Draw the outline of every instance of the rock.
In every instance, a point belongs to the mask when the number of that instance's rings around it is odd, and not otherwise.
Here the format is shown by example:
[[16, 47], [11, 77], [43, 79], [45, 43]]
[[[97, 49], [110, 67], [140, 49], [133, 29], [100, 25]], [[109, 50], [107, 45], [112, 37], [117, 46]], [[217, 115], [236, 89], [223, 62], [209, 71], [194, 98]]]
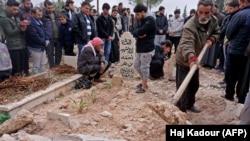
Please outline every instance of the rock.
[[40, 136], [36, 135], [32, 135], [28, 134], [25, 132], [18, 132], [17, 135], [18, 133], [17, 137], [18, 135], [18, 141], [51, 141], [53, 140], [47, 137]]
[[178, 109], [177, 107], [172, 104], [164, 102], [150, 102], [152, 103], [147, 103], [146, 106], [148, 107], [158, 115], [158, 116], [169, 124], [187, 124], [186, 119], [186, 114]]
[[3, 137], [0, 138], [0, 141], [16, 141], [16, 139], [15, 138], [10, 136], [11, 135], [5, 134], [1, 136]]
[[103, 112], [99, 114], [102, 115], [100, 116], [112, 118], [112, 114], [110, 112], [106, 111]]
[[69, 124], [69, 119], [71, 115], [67, 113], [57, 113], [49, 111], [47, 113], [47, 118], [50, 120], [59, 120], [63, 122], [64, 124], [68, 126]]
[[244, 104], [242, 104], [238, 103], [236, 106], [235, 110], [236, 114], [236, 117], [239, 118], [240, 118], [240, 117], [242, 113], [243, 107], [244, 109]]
[[115, 86], [122, 86], [123, 82], [122, 77], [117, 76], [113, 76], [112, 79], [112, 85]]
[[22, 128], [28, 124], [32, 123], [34, 118], [32, 113], [24, 109], [23, 109], [14, 116], [12, 117], [11, 118], [0, 125], [0, 135], [5, 134], [11, 133], [16, 131]]
[[79, 120], [75, 119], [70, 119], [69, 123], [70, 127], [70, 129], [78, 129], [80, 127], [80, 123]]
[[46, 123], [42, 120], [41, 119], [39, 120], [37, 119], [33, 121], [32, 124], [30, 124], [24, 127], [23, 130], [28, 133], [31, 134], [41, 131], [44, 129]]

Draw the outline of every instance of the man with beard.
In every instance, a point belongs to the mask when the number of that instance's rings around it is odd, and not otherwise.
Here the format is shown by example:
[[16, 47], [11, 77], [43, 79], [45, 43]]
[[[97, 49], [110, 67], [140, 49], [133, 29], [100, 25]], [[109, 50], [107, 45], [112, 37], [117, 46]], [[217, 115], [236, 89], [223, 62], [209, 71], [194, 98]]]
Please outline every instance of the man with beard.
[[23, 70], [23, 62], [25, 49], [25, 39], [24, 34], [29, 22], [26, 20], [20, 21], [19, 16], [18, 18], [19, 3], [15, 0], [8, 0], [6, 4], [6, 8], [4, 12], [5, 13], [1, 13], [0, 18], [0, 26], [2, 27], [6, 40], [6, 44], [8, 48], [9, 53], [11, 58], [13, 68], [12, 71], [12, 76], [15, 75], [21, 75]]
[[[213, 2], [212, 0], [199, 0], [197, 10], [197, 14], [189, 20], [187, 22], [184, 27], [181, 39], [176, 54], [176, 82], [177, 90], [181, 85], [181, 84], [187, 75], [192, 66], [199, 63], [197, 57], [200, 53], [203, 47], [207, 43], [211, 47], [218, 40], [220, 33], [220, 29], [216, 17], [212, 16]], [[175, 104], [181, 111], [185, 112], [189, 110], [196, 113], [200, 112], [200, 109], [194, 106], [195, 102], [195, 95], [199, 87], [199, 70], [196, 70], [190, 81], [190, 82], [180, 98]]]

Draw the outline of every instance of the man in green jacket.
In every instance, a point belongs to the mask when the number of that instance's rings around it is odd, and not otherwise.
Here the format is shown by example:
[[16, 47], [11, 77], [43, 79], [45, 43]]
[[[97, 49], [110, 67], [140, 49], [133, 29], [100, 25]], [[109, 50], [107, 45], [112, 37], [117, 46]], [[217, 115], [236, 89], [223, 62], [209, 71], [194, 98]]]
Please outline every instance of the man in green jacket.
[[13, 68], [12, 71], [12, 75], [21, 75], [21, 74], [23, 70], [23, 61], [25, 45], [25, 40], [24, 33], [27, 27], [29, 22], [27, 20], [21, 21], [20, 20], [18, 16], [19, 4], [16, 0], [8, 0], [6, 4], [6, 8], [4, 12], [0, 16], [0, 25], [2, 28], [5, 36], [7, 48], [8, 48], [12, 63]]
[[[217, 19], [212, 14], [212, 10], [214, 5], [212, 0], [199, 0], [197, 10], [197, 14], [187, 21], [184, 27], [181, 39], [176, 54], [176, 85], [178, 89], [183, 81], [187, 75], [190, 69], [194, 64], [198, 64], [197, 56], [199, 55], [204, 45], [208, 43], [210, 48], [218, 39], [220, 34], [220, 30]], [[190, 82], [179, 100], [176, 105], [181, 111], [186, 112], [187, 109], [193, 112], [200, 112], [200, 109], [194, 106], [195, 100], [195, 95], [199, 87], [199, 70], [197, 70], [192, 77]]]

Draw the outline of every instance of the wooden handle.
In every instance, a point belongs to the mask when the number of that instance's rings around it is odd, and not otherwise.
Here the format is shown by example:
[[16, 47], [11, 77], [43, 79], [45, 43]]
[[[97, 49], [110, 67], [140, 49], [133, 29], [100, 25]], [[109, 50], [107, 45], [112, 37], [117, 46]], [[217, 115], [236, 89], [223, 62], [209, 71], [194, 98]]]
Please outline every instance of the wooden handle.
[[[176, 105], [176, 101], [177, 103], [185, 90], [194, 74], [198, 67], [196, 63], [195, 65], [193, 65], [187, 75], [179, 88], [174, 96], [174, 102]], [[206, 43], [199, 55], [198, 58], [199, 63], [200, 61], [203, 57], [205, 53], [207, 48], [208, 48], [208, 44]]]

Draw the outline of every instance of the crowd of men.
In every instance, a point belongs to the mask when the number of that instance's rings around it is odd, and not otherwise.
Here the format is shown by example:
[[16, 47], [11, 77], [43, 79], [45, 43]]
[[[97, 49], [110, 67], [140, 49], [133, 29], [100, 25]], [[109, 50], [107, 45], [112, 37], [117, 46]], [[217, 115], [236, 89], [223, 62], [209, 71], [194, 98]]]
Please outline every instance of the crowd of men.
[[[74, 56], [78, 56], [78, 71], [92, 79], [96, 77], [96, 81], [103, 82], [99, 79], [101, 74], [107, 70], [111, 63], [119, 62], [119, 38], [125, 32], [130, 32], [136, 39], [136, 57], [134, 65], [135, 69], [139, 74], [142, 81], [137, 87], [136, 93], [144, 93], [148, 90], [147, 79], [158, 79], [164, 76], [163, 68], [165, 59], [171, 58], [171, 54], [176, 54], [176, 87], [178, 89], [192, 66], [200, 63], [205, 67], [214, 68], [225, 75], [224, 81], [220, 82], [225, 88], [225, 93], [222, 97], [233, 102], [235, 93], [240, 103], [244, 103], [249, 90], [250, 70], [249, 48], [250, 32], [250, 0], [226, 0], [225, 5], [225, 9], [223, 13], [211, 0], [199, 0], [196, 10], [192, 9], [189, 16], [186, 19], [182, 17], [180, 9], [174, 10], [174, 16], [170, 13], [168, 18], [165, 14], [165, 7], [160, 6], [157, 12], [153, 13], [149, 13], [147, 7], [142, 4], [137, 4], [133, 10], [134, 14], [131, 13], [130, 8], [124, 8], [122, 3], [111, 6], [107, 3], [102, 4], [102, 11], [99, 15], [91, 6], [89, 2], [82, 1], [79, 13], [74, 12], [74, 0], [67, 0], [65, 5], [59, 13], [55, 12], [53, 3], [48, 0], [44, 0], [44, 8], [33, 7], [31, 0], [22, 0], [21, 5], [15, 0], [7, 0], [6, 5], [5, 12], [0, 14], [0, 26], [4, 36], [3, 43], [7, 46], [11, 62], [12, 67], [10, 72], [12, 76], [20, 75], [27, 76], [40, 73], [46, 71], [46, 64], [48, 59], [49, 68], [53, 68], [61, 64], [62, 54]], [[184, 113], [188, 110], [195, 112], [201, 112], [195, 105], [195, 95], [199, 87], [199, 70], [197, 70], [180, 99], [176, 104]], [[210, 46], [202, 60], [197, 60], [197, 57], [206, 43]], [[7, 78], [8, 73], [4, 70], [0, 70], [0, 78]], [[77, 53], [73, 51], [75, 44], [77, 47]], [[31, 60], [32, 66], [28, 65]], [[175, 48], [172, 53], [172, 46]], [[217, 59], [219, 59], [219, 64], [217, 64]]]

